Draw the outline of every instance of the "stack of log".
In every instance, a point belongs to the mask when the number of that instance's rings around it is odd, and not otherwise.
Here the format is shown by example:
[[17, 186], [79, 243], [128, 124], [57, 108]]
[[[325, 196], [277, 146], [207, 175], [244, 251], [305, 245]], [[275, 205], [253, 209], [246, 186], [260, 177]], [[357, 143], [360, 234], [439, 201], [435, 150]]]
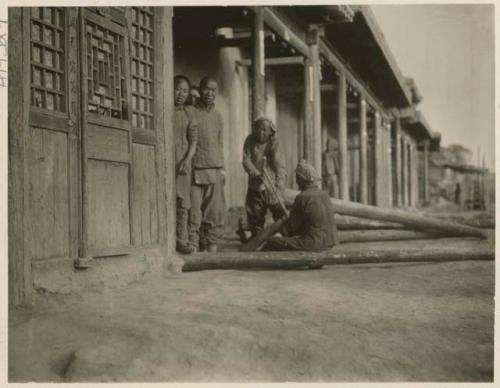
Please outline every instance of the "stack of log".
[[[283, 221], [281, 219], [241, 246], [241, 252], [237, 252], [198, 257], [196, 255], [185, 259], [184, 271], [190, 271], [204, 269], [257, 268], [293, 268], [300, 267], [319, 268], [324, 265], [354, 263], [425, 261], [488, 260], [494, 260], [494, 251], [492, 247], [485, 245], [456, 249], [451, 248], [439, 249], [397, 249], [371, 250], [366, 248], [344, 252], [336, 246], [329, 251], [315, 252], [256, 252], [268, 239], [282, 228]], [[484, 230], [465, 224], [423, 215], [419, 213], [389, 208], [385, 208], [330, 198], [336, 214], [340, 240], [343, 243], [352, 242], [430, 239], [448, 237], [468, 237], [485, 239], [489, 236]], [[284, 193], [285, 204], [290, 207], [299, 192], [288, 188]]]

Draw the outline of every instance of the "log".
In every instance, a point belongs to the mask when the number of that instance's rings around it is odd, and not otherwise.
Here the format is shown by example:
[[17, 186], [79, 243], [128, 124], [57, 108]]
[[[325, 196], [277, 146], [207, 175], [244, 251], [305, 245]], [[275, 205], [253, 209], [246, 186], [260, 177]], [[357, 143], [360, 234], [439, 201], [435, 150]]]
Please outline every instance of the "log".
[[485, 218], [481, 217], [474, 217], [474, 218], [457, 215], [449, 214], [438, 214], [434, 217], [441, 219], [466, 225], [478, 228], [485, 229], [495, 229], [495, 220], [494, 216]]
[[[337, 214], [335, 218], [338, 230], [370, 230], [383, 229], [381, 230], [390, 229], [408, 229], [410, 227], [397, 223], [373, 220]], [[482, 229], [495, 229], [495, 219], [468, 219], [461, 217], [448, 216], [434, 215], [435, 218], [449, 221]], [[423, 213], [425, 216], [430, 217], [432, 215]]]
[[184, 257], [183, 272], [216, 269], [254, 269], [258, 268], [279, 269], [289, 269], [306, 267], [315, 268], [325, 265], [381, 263], [426, 262], [436, 262], [494, 260], [494, 248], [485, 244], [481, 247], [475, 246], [470, 247], [458, 246], [447, 248], [419, 248], [403, 249], [399, 248], [372, 250], [368, 249], [352, 250], [336, 248], [330, 250], [318, 252], [220, 252], [215, 254], [209, 253], [197, 253]]
[[[457, 236], [471, 236], [485, 239], [488, 236], [482, 230], [472, 227], [460, 224], [425, 216], [411, 212], [389, 208], [385, 208], [357, 203], [333, 198], [331, 199], [335, 212], [340, 214], [383, 221], [400, 223], [418, 230], [423, 230], [429, 232], [437, 232]], [[287, 189], [284, 192], [285, 203], [293, 203], [295, 197], [299, 192], [295, 190]]]
[[255, 251], [261, 247], [268, 239], [280, 231], [283, 227], [286, 217], [277, 221], [264, 229], [254, 237], [240, 247], [240, 251], [245, 252], [251, 252]]
[[339, 232], [340, 243], [357, 242], [389, 241], [410, 240], [421, 240], [441, 238], [450, 237], [450, 236], [410, 230], [363, 230], [345, 231]]
[[335, 219], [338, 230], [346, 230], [344, 231], [353, 230], [386, 230], [391, 229], [395, 230], [408, 229], [405, 226], [398, 223], [393, 223], [374, 220], [360, 218], [342, 215], [336, 214]]

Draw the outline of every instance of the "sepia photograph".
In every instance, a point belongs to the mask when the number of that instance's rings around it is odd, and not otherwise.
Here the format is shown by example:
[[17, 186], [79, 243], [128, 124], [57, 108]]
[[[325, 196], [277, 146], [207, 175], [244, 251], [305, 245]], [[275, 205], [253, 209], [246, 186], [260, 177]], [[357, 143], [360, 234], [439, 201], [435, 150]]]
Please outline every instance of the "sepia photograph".
[[11, 1], [0, 19], [0, 89], [5, 107], [7, 254], [5, 269], [8, 278], [7, 377], [9, 383], [371, 383], [494, 383], [495, 256], [495, 4], [252, 4], [215, 4], [93, 7], [68, 2], [67, 6], [22, 6]]

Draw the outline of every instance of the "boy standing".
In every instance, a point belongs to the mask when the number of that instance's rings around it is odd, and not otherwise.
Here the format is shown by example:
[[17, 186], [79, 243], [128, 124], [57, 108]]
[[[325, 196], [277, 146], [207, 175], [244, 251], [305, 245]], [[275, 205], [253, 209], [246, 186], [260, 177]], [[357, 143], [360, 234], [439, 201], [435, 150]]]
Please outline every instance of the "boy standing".
[[174, 116], [174, 125], [176, 168], [176, 249], [181, 253], [189, 254], [194, 251], [188, 240], [188, 213], [191, 206], [190, 194], [191, 184], [191, 161], [196, 149], [198, 128], [194, 116], [193, 108], [185, 105], [187, 99], [189, 95], [191, 86], [187, 77], [180, 75], [174, 78], [174, 101], [175, 105]]
[[271, 211], [274, 221], [284, 216], [283, 212], [275, 196], [266, 185], [265, 179], [263, 175], [265, 167], [268, 176], [279, 192], [284, 189], [284, 182], [286, 178], [286, 171], [280, 155], [278, 143], [276, 136], [276, 129], [273, 122], [269, 118], [263, 117], [259, 117], [252, 123], [252, 132], [245, 140], [243, 151], [243, 166], [248, 175], [248, 189], [246, 197], [246, 203], [247, 221], [253, 236], [257, 234], [263, 227], [265, 222], [265, 216], [268, 209]]
[[223, 186], [225, 182], [225, 176], [223, 154], [223, 125], [222, 116], [215, 107], [215, 101], [218, 90], [217, 81], [211, 77], [204, 77], [200, 83], [200, 97], [194, 104], [198, 126], [198, 139], [197, 148], [193, 158], [193, 183], [191, 187], [191, 204], [189, 240], [193, 246], [201, 251], [206, 250], [213, 252], [217, 251], [218, 231], [223, 225], [225, 214], [225, 202]]
[[323, 189], [328, 193], [330, 197], [339, 198], [339, 193], [338, 184], [337, 180], [338, 164], [336, 152], [336, 143], [334, 139], [328, 137], [326, 145], [326, 149], [322, 155], [322, 167]]

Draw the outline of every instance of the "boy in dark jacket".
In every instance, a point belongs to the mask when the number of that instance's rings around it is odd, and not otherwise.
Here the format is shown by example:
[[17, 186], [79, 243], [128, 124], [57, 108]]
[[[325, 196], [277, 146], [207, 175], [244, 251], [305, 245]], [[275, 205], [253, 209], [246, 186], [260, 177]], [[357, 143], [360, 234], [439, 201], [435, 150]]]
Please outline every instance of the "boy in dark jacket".
[[327, 193], [319, 189], [316, 183], [321, 178], [317, 177], [315, 168], [302, 161], [297, 167], [295, 171], [296, 175], [296, 180], [301, 192], [295, 199], [289, 218], [285, 223], [283, 234], [288, 237], [271, 237], [266, 244], [263, 249], [267, 251], [292, 251], [297, 250], [310, 251], [327, 249], [338, 244], [338, 239], [333, 206]]
[[275, 196], [271, 191], [268, 183], [265, 179], [263, 174], [265, 170], [272, 183], [279, 192], [283, 190], [286, 177], [286, 171], [280, 155], [278, 141], [276, 137], [276, 129], [273, 122], [268, 117], [259, 117], [252, 123], [252, 132], [245, 140], [243, 151], [243, 166], [248, 175], [248, 188], [246, 198], [246, 203], [247, 221], [253, 236], [259, 232], [263, 227], [265, 222], [265, 218], [268, 208], [271, 212], [275, 221], [284, 215]]

